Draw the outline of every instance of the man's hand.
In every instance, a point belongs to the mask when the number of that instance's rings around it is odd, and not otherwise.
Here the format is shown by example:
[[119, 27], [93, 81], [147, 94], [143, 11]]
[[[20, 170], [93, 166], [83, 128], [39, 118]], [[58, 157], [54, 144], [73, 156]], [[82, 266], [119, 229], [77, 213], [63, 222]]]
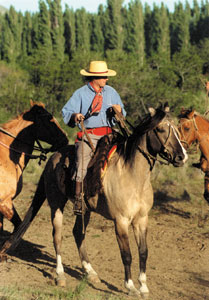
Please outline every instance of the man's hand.
[[79, 113], [75, 114], [74, 117], [75, 123], [78, 123], [82, 121], [83, 119], [84, 121], [84, 117], [85, 118], [83, 114]]
[[117, 112], [118, 110], [121, 114], [122, 110], [122, 109], [120, 105], [119, 104], [115, 104], [111, 106], [114, 107], [116, 110], [117, 108]]

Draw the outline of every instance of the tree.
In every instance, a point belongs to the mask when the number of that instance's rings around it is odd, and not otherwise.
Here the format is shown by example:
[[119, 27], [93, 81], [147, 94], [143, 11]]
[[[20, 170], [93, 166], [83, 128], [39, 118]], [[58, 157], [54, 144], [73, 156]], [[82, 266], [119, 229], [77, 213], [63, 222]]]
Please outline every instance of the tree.
[[124, 10], [124, 40], [123, 49], [128, 53], [133, 53], [140, 62], [142, 66], [144, 62], [145, 51], [144, 53], [145, 48], [144, 29], [144, 24], [143, 11], [141, 3], [139, 0], [135, 0], [134, 3], [132, 0], [129, 4], [129, 6], [128, 11]]
[[22, 58], [23, 62], [28, 55], [32, 55], [32, 47], [33, 49], [32, 40], [32, 21], [31, 16], [29, 12], [26, 12], [23, 21], [22, 39], [22, 53], [21, 57]]
[[53, 53], [55, 57], [58, 61], [63, 62], [64, 58], [64, 51], [65, 47], [64, 42], [64, 32], [63, 17], [62, 13], [61, 0], [47, 0], [48, 6], [49, 4], [49, 9], [51, 25], [51, 37], [52, 41]]
[[189, 30], [190, 18], [190, 14], [191, 14], [189, 5], [188, 2], [185, 11], [181, 2], [177, 4], [179, 5], [175, 5], [175, 8], [171, 23], [171, 54], [173, 54], [178, 51], [178, 52], [186, 50], [190, 45], [190, 34]]
[[71, 59], [76, 50], [76, 45], [75, 26], [75, 14], [73, 10], [71, 9], [66, 5], [64, 14], [63, 18], [64, 24], [64, 29], [65, 47], [65, 52], [69, 57], [69, 59]]
[[105, 50], [122, 50], [123, 42], [123, 30], [122, 15], [121, 13], [123, 0], [107, 0], [107, 4], [108, 4], [104, 20], [104, 28], [105, 46]]
[[51, 56], [52, 52], [52, 48], [51, 31], [51, 26], [49, 13], [47, 9], [47, 7], [44, 1], [40, 0], [39, 5], [39, 10], [40, 10], [38, 15], [36, 37], [37, 35], [37, 47], [41, 54], [45, 56]]
[[14, 37], [9, 26], [8, 25], [8, 24], [5, 19], [3, 23], [2, 22], [2, 26], [1, 45], [1, 59], [9, 63], [14, 64], [16, 60], [15, 49], [15, 42]]
[[75, 14], [76, 26], [76, 50], [83, 53], [88, 53], [90, 50], [90, 36], [89, 23], [90, 25], [89, 15], [85, 10], [83, 7], [82, 9], [78, 9]]
[[[16, 62], [18, 57], [20, 57], [21, 53], [21, 47], [22, 39], [21, 41], [22, 29], [22, 22], [23, 18], [21, 13], [17, 13], [12, 5], [9, 10], [5, 15], [5, 17], [4, 28], [6, 32], [2, 32], [4, 41], [7, 45], [4, 48], [6, 60], [9, 62]], [[10, 45], [8, 44], [11, 43]]]
[[90, 39], [91, 50], [97, 52], [102, 53], [104, 50], [104, 38], [101, 26], [101, 20], [99, 15], [93, 14], [90, 18], [90, 23], [91, 25], [90, 30], [91, 34]]

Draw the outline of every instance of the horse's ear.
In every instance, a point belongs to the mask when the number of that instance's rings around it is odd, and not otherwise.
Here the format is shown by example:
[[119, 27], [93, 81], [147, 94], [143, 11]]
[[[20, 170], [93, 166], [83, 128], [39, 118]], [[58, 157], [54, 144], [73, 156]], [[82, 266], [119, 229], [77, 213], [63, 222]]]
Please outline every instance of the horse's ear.
[[32, 99], [30, 99], [30, 106], [33, 107], [34, 105], [34, 103]]
[[154, 108], [150, 107], [148, 109], [151, 116], [152, 117], [156, 114], [156, 110]]
[[167, 101], [164, 105], [164, 111], [167, 113], [169, 113], [170, 109]]
[[194, 110], [190, 112], [188, 116], [190, 118], [192, 118], [197, 114], [195, 110]]

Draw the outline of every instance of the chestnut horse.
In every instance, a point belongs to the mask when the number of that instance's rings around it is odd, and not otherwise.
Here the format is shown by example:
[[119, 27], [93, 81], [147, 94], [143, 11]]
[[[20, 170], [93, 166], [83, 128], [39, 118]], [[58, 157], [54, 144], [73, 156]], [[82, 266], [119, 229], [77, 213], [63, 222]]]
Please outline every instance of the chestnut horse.
[[[44, 107], [44, 103], [34, 103], [30, 101], [31, 106], [30, 110], [23, 112], [14, 119], [4, 124], [0, 128], [0, 215], [1, 213], [0, 226], [1, 230], [3, 230], [3, 217], [5, 217], [13, 223], [15, 231], [21, 222], [21, 220], [13, 205], [13, 199], [22, 191], [22, 175], [25, 168], [31, 158], [45, 158], [44, 154], [38, 155], [31, 155], [34, 149], [47, 152], [40, 145], [39, 140], [46, 142], [53, 147], [47, 151], [56, 151], [61, 147], [67, 145], [68, 140], [66, 135], [56, 120]], [[34, 146], [36, 140], [39, 146], [40, 147]]]
[[205, 173], [204, 182], [205, 191], [204, 192], [204, 197], [209, 204], [209, 120], [201, 115], [193, 109], [182, 109], [181, 113], [179, 116], [179, 129], [181, 136], [181, 141], [185, 148], [189, 148], [190, 145], [195, 142], [198, 142], [201, 153], [200, 168]]
[[[113, 221], [115, 225], [115, 231], [124, 267], [125, 279], [125, 286], [128, 290], [130, 294], [134, 294], [141, 299], [141, 295], [148, 295], [148, 288], [146, 282], [146, 264], [148, 252], [147, 241], [148, 214], [153, 204], [153, 192], [150, 180], [150, 176], [156, 160], [158, 160], [158, 154], [162, 157], [161, 162], [170, 163], [176, 167], [182, 166], [187, 159], [187, 154], [180, 141], [178, 134], [177, 129], [167, 115], [169, 108], [166, 103], [164, 106], [157, 109], [150, 109], [150, 114], [148, 114], [134, 130], [127, 140], [122, 140], [117, 144], [117, 149], [111, 157], [101, 179], [102, 187], [95, 193], [89, 193], [84, 189], [85, 194], [90, 196], [85, 198], [88, 209], [83, 216], [76, 216], [75, 224], [73, 229], [73, 233], [80, 257], [83, 268], [87, 275], [87, 279], [92, 282], [99, 282], [100, 280], [97, 274], [91, 265], [85, 247], [85, 234], [90, 218], [91, 210]], [[45, 199], [47, 198], [51, 211], [51, 218], [53, 229], [53, 239], [57, 261], [56, 271], [57, 275], [57, 283], [61, 286], [65, 286], [65, 282], [64, 269], [62, 264], [61, 251], [63, 213], [65, 205], [68, 199], [73, 200], [74, 191], [73, 186], [71, 167], [74, 163], [74, 146], [70, 145], [52, 155], [48, 161], [42, 174], [32, 203], [21, 225], [2, 249], [2, 253], [8, 252], [7, 250], [15, 247], [37, 213]], [[131, 224], [134, 232], [139, 254], [139, 276], [138, 278], [140, 285], [139, 291], [134, 285], [131, 274], [131, 266], [132, 258], [129, 243], [129, 236], [128, 229]], [[90, 176], [88, 171], [84, 181], [85, 187], [90, 186], [95, 183]], [[97, 166], [99, 163], [99, 157], [96, 161]], [[99, 145], [96, 151], [99, 151]], [[103, 139], [107, 139], [106, 135]]]

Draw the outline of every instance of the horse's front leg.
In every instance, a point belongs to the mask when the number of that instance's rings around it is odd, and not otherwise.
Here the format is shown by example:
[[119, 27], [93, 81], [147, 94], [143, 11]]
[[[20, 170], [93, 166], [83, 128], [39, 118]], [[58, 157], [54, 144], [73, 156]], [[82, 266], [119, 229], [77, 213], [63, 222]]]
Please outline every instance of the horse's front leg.
[[137, 217], [133, 220], [132, 224], [136, 241], [137, 243], [139, 255], [140, 265], [139, 278], [140, 288], [140, 292], [144, 297], [148, 295], [149, 291], [146, 282], [146, 264], [148, 255], [147, 238], [147, 236], [148, 216], [143, 216], [145, 217]]
[[78, 250], [82, 265], [83, 269], [87, 275], [88, 282], [89, 281], [93, 283], [99, 283], [100, 281], [98, 275], [91, 265], [91, 264], [88, 257], [85, 246], [85, 237], [86, 229], [88, 225], [90, 218], [90, 213], [91, 212], [87, 211], [84, 216], [83, 222], [82, 220], [82, 216], [77, 216], [73, 230], [73, 233], [74, 237]]
[[120, 219], [115, 221], [115, 229], [116, 235], [120, 250], [122, 261], [124, 266], [125, 276], [125, 286], [128, 290], [130, 295], [135, 295], [133, 296], [141, 297], [140, 293], [135, 287], [132, 279], [131, 272], [131, 267], [132, 259], [129, 242], [128, 231], [128, 229], [129, 225], [127, 220], [127, 222]]
[[53, 229], [52, 233], [53, 237], [53, 242], [56, 254], [56, 272], [57, 276], [56, 278], [56, 282], [58, 286], [65, 287], [66, 285], [66, 280], [64, 272], [64, 270], [62, 262], [61, 254], [62, 234], [63, 212], [63, 209], [57, 208], [56, 210], [52, 209], [51, 210], [51, 218]]

